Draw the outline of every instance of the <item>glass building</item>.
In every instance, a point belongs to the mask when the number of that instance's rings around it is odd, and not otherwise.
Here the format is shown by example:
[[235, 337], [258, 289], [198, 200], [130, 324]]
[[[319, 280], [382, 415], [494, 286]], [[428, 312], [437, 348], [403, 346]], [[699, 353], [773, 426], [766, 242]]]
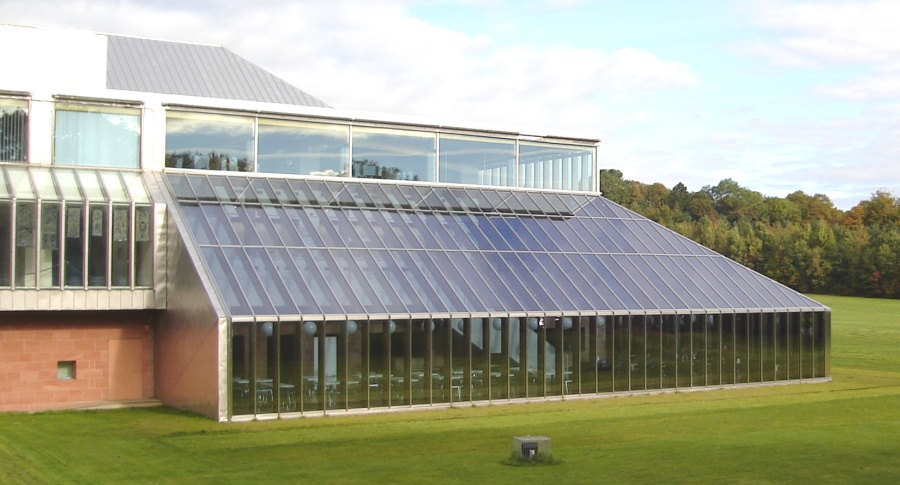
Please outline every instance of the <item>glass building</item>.
[[[38, 84], [39, 70], [0, 74], [0, 336], [11, 344], [0, 349], [0, 366], [17, 369], [19, 378], [0, 392], [0, 410], [29, 410], [112, 401], [157, 401], [226, 421], [499, 402], [578, 398], [632, 393], [830, 379], [830, 309], [603, 198], [597, 175], [597, 139], [560, 134], [542, 137], [512, 129], [476, 129], [337, 110], [222, 48], [71, 31], [61, 47], [85, 53], [105, 75], [105, 85], [96, 85], [97, 76]], [[0, 36], [40, 50], [42, 30], [0, 25]], [[208, 76], [217, 69], [229, 76]]]

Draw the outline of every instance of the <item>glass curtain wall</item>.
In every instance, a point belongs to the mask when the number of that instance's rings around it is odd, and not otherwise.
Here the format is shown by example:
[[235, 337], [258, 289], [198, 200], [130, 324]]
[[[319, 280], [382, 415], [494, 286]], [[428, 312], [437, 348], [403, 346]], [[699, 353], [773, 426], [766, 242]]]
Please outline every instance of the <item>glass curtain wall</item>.
[[[319, 176], [401, 180], [496, 186], [513, 186], [581, 191], [594, 190], [595, 147], [519, 141], [513, 138], [502, 138], [418, 130], [270, 118], [173, 110], [167, 113], [165, 167], [172, 168], [273, 173]], [[58, 163], [66, 163], [58, 155]], [[104, 113], [108, 118], [116, 113]]]
[[[802, 379], [824, 376], [825, 339], [816, 333], [824, 333], [826, 313], [809, 313], [624, 315], [583, 317], [556, 316], [519, 318], [514, 317], [324, 321], [234, 322], [231, 327], [232, 415], [281, 414], [411, 406], [584, 394], [654, 390], [788, 379], [787, 375], [765, 379], [766, 368], [775, 373], [778, 358], [754, 360], [750, 347], [760, 344], [759, 356], [779, 355], [777, 315], [797, 322], [800, 354], [795, 356], [795, 347], [785, 346], [787, 362], [801, 366]], [[759, 326], [759, 337], [752, 337]]]

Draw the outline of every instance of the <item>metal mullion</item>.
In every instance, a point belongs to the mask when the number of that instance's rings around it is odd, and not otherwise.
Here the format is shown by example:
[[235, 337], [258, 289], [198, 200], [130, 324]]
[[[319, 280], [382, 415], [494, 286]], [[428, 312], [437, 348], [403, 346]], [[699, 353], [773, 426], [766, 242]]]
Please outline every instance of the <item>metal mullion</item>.
[[136, 286], [135, 281], [135, 265], [137, 264], [135, 247], [136, 243], [136, 231], [135, 227], [136, 213], [136, 207], [134, 202], [132, 199], [129, 205], [129, 223], [128, 232], [129, 242], [128, 249], [129, 253], [128, 276], [129, 289], [134, 290]]
[[10, 200], [10, 234], [9, 238], [10, 256], [10, 289], [15, 290], [16, 288], [16, 256], [17, 248], [15, 242], [16, 242], [17, 212], [17, 198], [13, 196]]
[[515, 160], [514, 169], [514, 187], [525, 187], [520, 178], [520, 141], [517, 137], [514, 144], [514, 162]]
[[354, 178], [353, 171], [353, 138], [353, 130], [354, 126], [352, 123], [348, 125], [348, 153], [347, 160], [345, 161], [347, 173], [347, 178]]
[[108, 197], [107, 202], [107, 210], [105, 239], [106, 253], [106, 288], [110, 289], [112, 281], [112, 239], [113, 217], [113, 202]]

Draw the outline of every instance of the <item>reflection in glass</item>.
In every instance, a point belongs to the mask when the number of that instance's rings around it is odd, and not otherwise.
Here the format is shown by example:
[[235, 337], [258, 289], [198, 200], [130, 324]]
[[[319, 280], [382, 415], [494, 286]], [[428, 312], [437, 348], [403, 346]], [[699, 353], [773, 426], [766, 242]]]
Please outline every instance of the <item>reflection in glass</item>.
[[690, 315], [679, 315], [676, 317], [677, 325], [676, 362], [677, 374], [676, 381], [677, 387], [690, 387], [692, 384], [692, 367], [694, 352], [691, 335], [692, 323], [699, 319], [702, 321], [703, 315], [692, 314]]
[[630, 390], [631, 359], [630, 344], [631, 337], [630, 324], [631, 317], [619, 315], [614, 317], [614, 362], [613, 366], [614, 380], [614, 391], [618, 392]]
[[352, 149], [353, 177], [418, 181], [435, 181], [435, 133], [360, 127], [354, 127], [352, 137]]
[[166, 119], [166, 145], [165, 166], [171, 168], [200, 169], [232, 171], [253, 171], [254, 135], [254, 119], [246, 117], [169, 112]]
[[789, 378], [788, 369], [788, 352], [789, 346], [788, 317], [789, 313], [777, 313], [775, 317], [776, 337], [775, 380], [785, 380]]
[[632, 316], [630, 328], [630, 345], [629, 349], [630, 359], [630, 366], [628, 370], [630, 378], [630, 390], [642, 390], [646, 388], [646, 374], [647, 370], [646, 353], [646, 334], [647, 336], [646, 321], [647, 317], [640, 315]]
[[442, 182], [502, 186], [510, 186], [515, 184], [515, 144], [513, 140], [505, 140], [468, 136], [441, 134], [440, 139], [439, 168], [440, 174], [438, 179]]
[[721, 384], [733, 384], [735, 381], [735, 371], [736, 357], [739, 358], [735, 352], [735, 314], [723, 314], [721, 317], [721, 357], [722, 367], [721, 371], [722, 377]]
[[721, 348], [722, 336], [721, 315], [715, 314], [699, 315], [693, 324], [692, 337], [694, 353], [692, 363], [692, 386], [716, 385], [720, 384], [723, 370]]
[[735, 383], [746, 383], [748, 379], [748, 352], [749, 348], [748, 341], [748, 315], [745, 313], [735, 313], [734, 335], [735, 363], [734, 361], [735, 377]]
[[662, 319], [660, 315], [646, 316], [646, 336], [645, 340], [646, 344], [646, 369], [647, 389], [659, 389], [661, 384], [662, 366], [662, 348], [661, 344], [662, 330]]
[[788, 328], [788, 379], [799, 379], [801, 376], [801, 324], [801, 313], [797, 312], [787, 313], [789, 319]]
[[800, 337], [801, 343], [801, 378], [810, 378], [814, 377], [814, 340], [815, 342], [814, 333], [815, 327], [813, 321], [813, 313], [809, 312], [803, 312], [801, 319]]
[[[700, 314], [692, 314], [691, 317], [691, 386], [706, 386], [707, 361], [709, 363], [709, 358], [706, 353], [706, 334], [707, 330], [706, 323], [706, 315]], [[687, 387], [688, 383], [681, 383]]]
[[762, 343], [761, 347], [762, 373], [761, 381], [771, 381], [776, 379], [775, 375], [776, 339], [776, 328], [775, 321], [776, 315], [772, 313], [764, 313], [762, 316]]
[[257, 171], [264, 172], [303, 175], [332, 176], [341, 177], [348, 176], [349, 146], [349, 126], [260, 119], [258, 127], [258, 160]]
[[749, 315], [749, 367], [748, 371], [749, 377], [749, 382], [761, 382], [761, 374], [762, 362], [761, 358], [762, 342], [762, 324], [763, 314], [753, 313]]

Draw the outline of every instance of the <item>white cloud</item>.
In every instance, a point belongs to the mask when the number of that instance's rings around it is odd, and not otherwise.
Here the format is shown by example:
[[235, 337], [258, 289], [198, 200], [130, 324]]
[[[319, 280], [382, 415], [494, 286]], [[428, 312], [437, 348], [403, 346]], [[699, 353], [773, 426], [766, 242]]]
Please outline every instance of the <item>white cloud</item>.
[[852, 66], [869, 71], [866, 76], [840, 83], [815, 87], [814, 94], [838, 98], [859, 100], [892, 98], [900, 95], [900, 84], [897, 80], [898, 73], [897, 60], [900, 56], [900, 28], [896, 25], [900, 15], [900, 2], [881, 0], [837, 3], [824, 1], [801, 3], [775, 0], [752, 4], [746, 11], [757, 24], [776, 33], [776, 40], [751, 40], [738, 47], [736, 52], [762, 57], [779, 66], [823, 69]]
[[487, 36], [468, 35], [413, 18], [402, 1], [349, 2], [229, 2], [225, 9], [207, 1], [165, 4], [120, 1], [64, 2], [33, 0], [6, 2], [0, 9], [0, 16], [37, 24], [67, 26], [149, 37], [221, 44], [334, 106], [343, 108], [380, 111], [478, 121], [502, 121], [561, 129], [598, 130], [599, 114], [596, 105], [590, 110], [584, 107], [611, 92], [638, 95], [649, 90], [688, 86], [698, 82], [688, 65], [665, 60], [638, 49], [623, 49], [613, 52], [591, 49], [534, 47], [523, 44], [499, 48]]
[[897, 27], [897, 20], [900, 16], [900, 3], [890, 0], [882, 0], [832, 3], [823, 1], [800, 3], [774, 0], [754, 3], [747, 9], [747, 13], [761, 26], [784, 32], [784, 37], [772, 45], [792, 55], [803, 57], [818, 63], [849, 62], [879, 62], [893, 60], [900, 52], [900, 31]]

